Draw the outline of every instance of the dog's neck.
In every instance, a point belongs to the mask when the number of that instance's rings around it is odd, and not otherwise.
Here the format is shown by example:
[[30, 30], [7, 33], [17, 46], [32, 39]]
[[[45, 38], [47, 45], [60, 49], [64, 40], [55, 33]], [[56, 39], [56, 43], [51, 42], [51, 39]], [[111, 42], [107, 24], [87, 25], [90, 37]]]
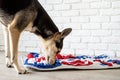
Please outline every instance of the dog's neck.
[[[37, 28], [37, 29], [34, 33], [38, 35], [40, 35], [44, 38], [49, 38], [49, 37], [57, 32], [59, 32], [58, 28], [56, 26], [52, 20], [42, 6], [38, 3], [36, 4], [37, 10], [38, 12], [35, 20], [33, 25], [35, 26], [32, 26]], [[37, 5], [38, 4], [40, 5]]]

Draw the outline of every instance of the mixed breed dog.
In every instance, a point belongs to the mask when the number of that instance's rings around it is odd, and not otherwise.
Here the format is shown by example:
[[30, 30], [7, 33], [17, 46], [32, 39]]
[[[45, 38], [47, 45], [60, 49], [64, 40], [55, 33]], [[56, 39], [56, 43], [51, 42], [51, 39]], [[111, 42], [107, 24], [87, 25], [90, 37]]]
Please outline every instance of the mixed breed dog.
[[64, 29], [64, 30], [60, 32], [59, 30], [50, 17], [41, 5], [37, 0], [0, 0], [0, 21], [3, 25], [3, 29], [5, 38], [5, 48], [6, 66], [9, 67], [14, 67], [18, 74], [24, 74], [27, 72], [26, 70], [21, 68], [18, 63], [18, 46], [19, 38], [22, 32], [24, 31], [28, 31], [37, 35], [41, 42], [43, 47], [43, 50], [46, 55], [46, 61], [50, 64], [55, 64], [57, 52], [58, 54], [61, 50], [63, 46], [63, 42], [64, 38], [73, 30], [70, 28]]

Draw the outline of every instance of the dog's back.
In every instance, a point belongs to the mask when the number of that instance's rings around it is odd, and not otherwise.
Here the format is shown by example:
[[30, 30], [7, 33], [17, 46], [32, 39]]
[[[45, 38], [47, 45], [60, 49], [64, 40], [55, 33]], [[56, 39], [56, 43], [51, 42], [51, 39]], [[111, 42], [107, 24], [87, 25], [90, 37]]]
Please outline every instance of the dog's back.
[[[27, 13], [29, 14], [31, 11], [31, 9], [34, 10], [34, 13], [37, 13], [35, 20], [33, 22], [33, 26], [31, 27], [35, 27], [34, 26], [38, 28], [39, 30], [40, 31], [35, 31], [35, 34], [37, 34], [41, 35], [45, 38], [52, 34], [53, 33], [58, 32], [58, 30], [56, 26], [52, 20], [44, 9], [38, 1], [39, 0], [0, 0], [0, 22], [4, 23], [3, 24], [7, 26], [9, 24], [10, 24], [17, 12], [22, 11], [25, 9], [30, 11], [28, 12], [26, 11], [25, 14], [24, 14], [22, 15], [27, 16], [29, 17], [33, 15], [28, 16], [29, 15], [25, 15]], [[51, 31], [51, 33], [46, 34], [47, 31]], [[21, 27], [24, 29], [26, 26], [23, 28], [23, 26]]]
[[30, 6], [31, 0], [0, 0], [0, 10], [4, 11], [9, 14], [12, 15], [19, 11], [20, 10], [26, 8], [29, 4]]

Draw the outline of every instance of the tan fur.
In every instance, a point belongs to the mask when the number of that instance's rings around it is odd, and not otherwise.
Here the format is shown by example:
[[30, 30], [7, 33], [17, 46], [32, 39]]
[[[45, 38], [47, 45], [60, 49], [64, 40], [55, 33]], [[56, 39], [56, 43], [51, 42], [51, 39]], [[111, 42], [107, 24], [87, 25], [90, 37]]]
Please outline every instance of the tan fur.
[[[46, 40], [47, 39], [43, 39], [40, 35], [39, 38], [41, 41], [41, 43], [43, 48], [42, 52], [43, 51], [44, 54], [45, 52], [46, 60], [49, 62], [47, 63], [53, 64], [55, 62], [56, 58], [56, 52], [58, 51], [58, 47], [57, 49], [55, 43], [55, 38], [58, 36], [58, 34], [55, 34], [54, 37], [51, 38]], [[55, 36], [56, 36], [56, 37], [55, 37]]]
[[[26, 70], [21, 68], [18, 63], [18, 44], [20, 35], [22, 31], [26, 30], [31, 32], [35, 32], [38, 26], [33, 26], [33, 24], [36, 18], [37, 14], [38, 13], [36, 8], [35, 5], [31, 4], [31, 5], [24, 9], [19, 11], [14, 15], [13, 16], [9, 16], [7, 13], [5, 16], [4, 12], [1, 12], [0, 17], [0, 22], [4, 24], [4, 26], [7, 26], [3, 28], [5, 36], [5, 47], [6, 51], [5, 53], [6, 59], [6, 63], [8, 67], [12, 65], [13, 65], [17, 72], [22, 74], [26, 73]], [[71, 29], [66, 29], [61, 32], [58, 32], [54, 34], [51, 30], [46, 30], [45, 32], [48, 34], [53, 35], [53, 36], [46, 39], [45, 39], [42, 37], [38, 35], [38, 36], [41, 41], [43, 47], [43, 51], [46, 55], [46, 60], [47, 60], [49, 64], [54, 64], [56, 59], [56, 55], [58, 51], [61, 51], [62, 47], [60, 50], [57, 46], [56, 48], [56, 41], [59, 42], [60, 42], [61, 37], [62, 39], [68, 35], [71, 31]]]
[[[19, 22], [22, 16], [23, 16], [25, 12], [23, 11], [18, 12], [15, 16], [14, 19], [11, 23], [11, 24], [8, 25], [8, 29], [4, 29], [5, 33], [6, 34], [6, 33], [10, 35], [6, 35], [6, 37], [8, 38], [5, 38], [9, 40], [8, 41], [6, 40], [6, 47], [7, 47], [11, 48], [6, 51], [6, 57], [7, 55], [6, 60], [6, 64], [11, 66], [13, 64], [14, 67], [18, 73], [24, 73], [27, 71], [25, 69], [21, 69], [18, 63], [18, 43], [20, 35], [22, 31], [23, 30], [18, 29], [16, 26], [20, 26], [16, 24], [20, 23]], [[35, 17], [33, 14], [33, 17], [29, 17], [29, 19], [27, 16], [26, 20], [27, 21], [23, 23], [26, 23], [21, 25], [22, 26], [26, 26], [24, 27], [28, 26], [29, 29], [32, 25], [32, 22]], [[31, 14], [32, 13], [28, 14], [31, 15]], [[10, 43], [8, 42], [9, 41], [10, 41]], [[29, 30], [31, 30], [30, 28]], [[10, 53], [9, 51], [10, 49]]]
[[10, 49], [9, 45], [10, 47], [9, 35], [8, 28], [3, 26], [2, 26], [4, 34], [5, 46], [5, 53], [6, 61], [6, 65], [9, 66], [11, 65], [10, 54]]
[[53, 40], [57, 41], [60, 40], [61, 36], [61, 34], [62, 33], [58, 32], [54, 34]]
[[15, 28], [15, 26], [17, 22], [16, 23], [17, 19], [16, 21], [17, 18], [13, 20], [13, 21], [8, 27], [9, 34], [10, 46], [11, 60], [11, 62], [18, 73], [24, 73], [25, 71], [25, 70], [20, 68], [18, 62], [18, 43], [20, 35], [20, 34], [19, 30]]

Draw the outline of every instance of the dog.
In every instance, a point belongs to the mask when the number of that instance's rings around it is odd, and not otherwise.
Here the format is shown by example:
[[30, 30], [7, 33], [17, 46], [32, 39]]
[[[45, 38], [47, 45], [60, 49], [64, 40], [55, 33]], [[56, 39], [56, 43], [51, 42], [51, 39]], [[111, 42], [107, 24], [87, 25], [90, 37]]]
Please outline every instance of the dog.
[[50, 17], [45, 10], [41, 5], [38, 0], [0, 0], [0, 21], [3, 25], [3, 30], [5, 38], [5, 48], [6, 66], [9, 67], [14, 67], [18, 74], [25, 74], [27, 71], [19, 66], [18, 61], [18, 45], [20, 34], [24, 31], [28, 31], [37, 35], [40, 40], [42, 44], [43, 50], [46, 55], [46, 59], [49, 64], [53, 64], [55, 63], [57, 52], [58, 54], [61, 50], [63, 46], [63, 42], [64, 38], [73, 30], [70, 28], [64, 29], [63, 31], [59, 32], [59, 30]]

